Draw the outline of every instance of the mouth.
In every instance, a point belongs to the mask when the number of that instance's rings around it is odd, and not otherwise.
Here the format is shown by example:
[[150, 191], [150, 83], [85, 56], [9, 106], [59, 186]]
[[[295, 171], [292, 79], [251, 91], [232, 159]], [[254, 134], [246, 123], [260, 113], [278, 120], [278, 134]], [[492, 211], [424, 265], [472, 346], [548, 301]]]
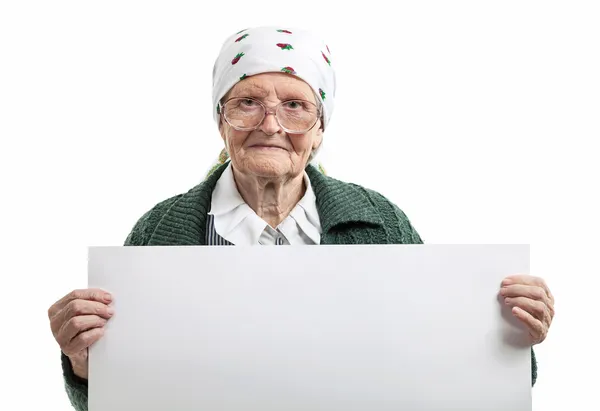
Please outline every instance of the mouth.
[[254, 144], [256, 145], [252, 145], [249, 147], [253, 149], [266, 150], [286, 150], [285, 148], [278, 146], [270, 145], [258, 144]]

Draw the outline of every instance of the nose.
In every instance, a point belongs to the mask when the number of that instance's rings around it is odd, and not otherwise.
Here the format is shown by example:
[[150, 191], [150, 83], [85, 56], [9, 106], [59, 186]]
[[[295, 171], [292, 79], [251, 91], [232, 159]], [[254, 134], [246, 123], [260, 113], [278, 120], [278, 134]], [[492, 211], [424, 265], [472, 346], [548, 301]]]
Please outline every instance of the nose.
[[261, 125], [260, 129], [267, 135], [273, 135], [280, 131], [281, 128], [275, 116], [275, 113], [270, 112], [266, 112], [265, 117]]

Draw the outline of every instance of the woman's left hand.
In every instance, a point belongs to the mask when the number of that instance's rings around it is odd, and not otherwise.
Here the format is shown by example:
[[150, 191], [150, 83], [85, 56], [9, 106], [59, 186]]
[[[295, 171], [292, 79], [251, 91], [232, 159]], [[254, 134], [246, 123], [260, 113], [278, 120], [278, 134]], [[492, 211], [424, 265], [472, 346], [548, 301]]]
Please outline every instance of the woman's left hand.
[[502, 283], [500, 293], [507, 305], [511, 306], [513, 315], [521, 321], [527, 326], [531, 340], [532, 345], [541, 343], [546, 337], [554, 315], [554, 298], [544, 280], [541, 278], [528, 275], [513, 275], [505, 278]]

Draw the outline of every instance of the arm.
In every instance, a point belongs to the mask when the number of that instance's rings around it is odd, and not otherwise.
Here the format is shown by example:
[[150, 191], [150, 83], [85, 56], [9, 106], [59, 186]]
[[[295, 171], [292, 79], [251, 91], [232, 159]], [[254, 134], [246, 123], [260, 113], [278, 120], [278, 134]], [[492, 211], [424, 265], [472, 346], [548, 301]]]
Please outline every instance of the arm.
[[[401, 229], [403, 233], [403, 244], [424, 244], [420, 236], [414, 228], [407, 217], [404, 212], [395, 205], [394, 204], [394, 209], [400, 225]], [[531, 384], [532, 388], [535, 384], [537, 379], [537, 362], [535, 354], [533, 347], [531, 347]]]
[[[61, 350], [61, 361], [65, 388], [71, 404], [76, 411], [88, 411], [88, 380], [80, 377], [75, 374], [71, 360]], [[155, 207], [153, 209], [145, 213], [136, 223], [124, 242], [124, 246], [140, 246], [146, 244], [154, 225], [149, 223], [156, 220]]]
[[88, 411], [88, 381], [77, 376], [74, 372], [69, 358], [61, 351], [61, 358], [65, 388], [71, 404], [76, 411]]
[[532, 388], [535, 384], [537, 379], [537, 362], [535, 354], [533, 347], [531, 349], [531, 382]]

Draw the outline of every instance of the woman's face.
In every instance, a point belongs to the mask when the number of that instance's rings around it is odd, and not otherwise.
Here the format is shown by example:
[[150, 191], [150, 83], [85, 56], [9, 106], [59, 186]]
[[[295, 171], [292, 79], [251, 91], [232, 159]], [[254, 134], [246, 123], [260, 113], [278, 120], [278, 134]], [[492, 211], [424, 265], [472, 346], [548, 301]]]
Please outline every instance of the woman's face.
[[[321, 120], [313, 128], [304, 134], [288, 134], [279, 125], [274, 115], [269, 113], [265, 118], [262, 124], [254, 131], [239, 131], [233, 128], [221, 117], [220, 131], [232, 161], [233, 166], [237, 172], [264, 178], [292, 178], [302, 174], [308, 162], [311, 152], [319, 147], [322, 141]], [[262, 101], [268, 109], [272, 109], [282, 101], [293, 99], [307, 100], [318, 105], [311, 87], [303, 81], [285, 73], [265, 73], [246, 78], [235, 85], [229, 92], [224, 101], [238, 97], [250, 97]]]

